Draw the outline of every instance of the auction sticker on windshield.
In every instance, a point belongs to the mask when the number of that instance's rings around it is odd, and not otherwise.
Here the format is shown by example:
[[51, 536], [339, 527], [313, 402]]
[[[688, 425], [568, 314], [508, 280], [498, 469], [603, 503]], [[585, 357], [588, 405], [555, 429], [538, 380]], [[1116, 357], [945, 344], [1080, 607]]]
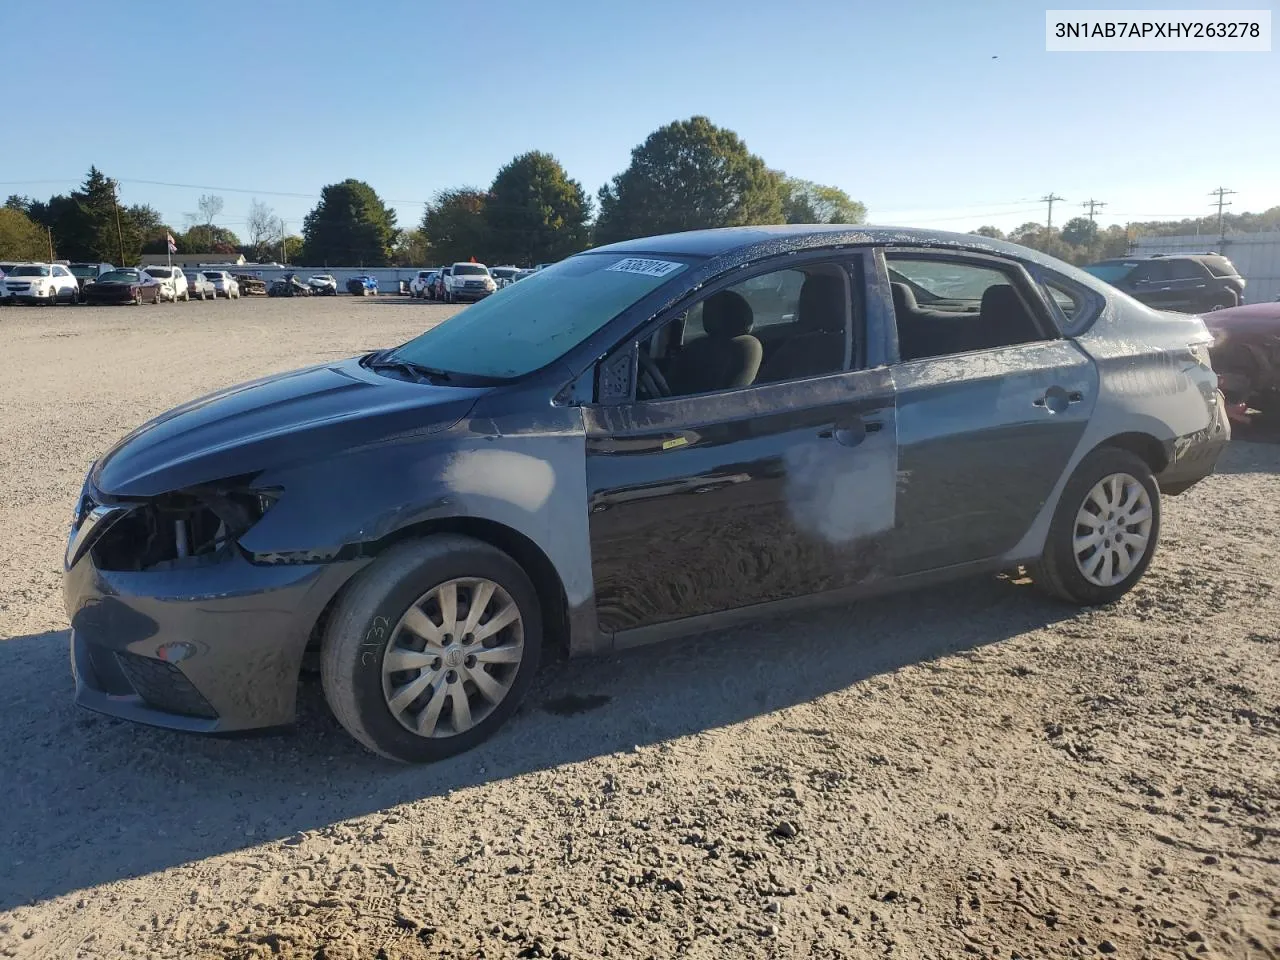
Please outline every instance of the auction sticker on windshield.
[[623, 272], [656, 277], [662, 277], [682, 267], [681, 263], [654, 259], [634, 258], [627, 258], [607, 268], [608, 271]]

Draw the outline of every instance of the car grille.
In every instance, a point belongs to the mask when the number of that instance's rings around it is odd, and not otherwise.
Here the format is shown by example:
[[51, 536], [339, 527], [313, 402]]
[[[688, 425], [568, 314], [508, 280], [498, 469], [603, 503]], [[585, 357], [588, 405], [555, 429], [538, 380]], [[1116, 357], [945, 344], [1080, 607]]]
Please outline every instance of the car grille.
[[30, 288], [31, 284], [26, 282], [11, 282], [6, 284], [7, 289], [11, 292], [27, 292]]
[[125, 652], [116, 652], [116, 659], [123, 673], [139, 696], [151, 706], [159, 710], [193, 717], [216, 718], [217, 712], [174, 664]]
[[469, 289], [482, 289], [485, 285], [483, 281], [469, 280], [464, 282], [464, 286]]

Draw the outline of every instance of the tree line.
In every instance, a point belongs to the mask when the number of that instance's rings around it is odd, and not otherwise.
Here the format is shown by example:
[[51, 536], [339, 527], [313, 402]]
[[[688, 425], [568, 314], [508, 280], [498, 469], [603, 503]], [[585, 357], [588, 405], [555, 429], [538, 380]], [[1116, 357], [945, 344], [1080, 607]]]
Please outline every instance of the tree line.
[[[1107, 258], [1127, 256], [1139, 237], [1185, 236], [1196, 235], [1205, 236], [1205, 249], [1215, 246], [1220, 236], [1217, 215], [1211, 215], [1199, 218], [1186, 218], [1175, 221], [1152, 221], [1100, 226], [1088, 217], [1076, 217], [1065, 222], [1061, 228], [1048, 229], [1038, 222], [1027, 222], [1007, 232], [992, 226], [979, 227], [973, 234], [1009, 241], [1038, 250], [1073, 264], [1081, 265]], [[1280, 231], [1280, 205], [1258, 213], [1224, 214], [1222, 228], [1227, 234]]]
[[[216, 221], [224, 210], [221, 196], [202, 195], [182, 230], [173, 229], [150, 205], [120, 205], [117, 183], [93, 166], [77, 190], [42, 201], [11, 195], [0, 212], [0, 257], [12, 259], [61, 259], [134, 263], [142, 253], [164, 253], [171, 234], [180, 253], [242, 254], [255, 261], [303, 262], [309, 265], [407, 266], [475, 259], [491, 264], [531, 265], [555, 261], [591, 246], [661, 233], [752, 224], [865, 222], [867, 208], [837, 187], [818, 184], [769, 167], [736, 133], [699, 116], [661, 126], [632, 150], [629, 165], [591, 197], [552, 154], [531, 150], [505, 164], [487, 187], [463, 185], [436, 192], [416, 227], [400, 229], [395, 213], [368, 183], [352, 178], [323, 187], [318, 203], [303, 220], [301, 235], [289, 235], [272, 208], [253, 199], [242, 238]], [[1007, 232], [985, 225], [972, 233], [1007, 239], [1078, 264], [1127, 254], [1136, 236], [1203, 232], [1209, 245], [1217, 234], [1217, 218], [1104, 226], [1078, 216], [1053, 231], [1031, 221]], [[1223, 225], [1232, 232], [1280, 229], [1280, 206], [1258, 214], [1227, 214]]]

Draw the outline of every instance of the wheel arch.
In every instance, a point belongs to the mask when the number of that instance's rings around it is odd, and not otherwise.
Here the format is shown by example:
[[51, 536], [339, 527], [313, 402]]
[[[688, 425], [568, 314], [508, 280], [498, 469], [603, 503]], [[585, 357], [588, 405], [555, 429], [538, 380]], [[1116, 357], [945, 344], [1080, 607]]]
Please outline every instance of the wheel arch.
[[[490, 545], [510, 556], [530, 578], [538, 596], [544, 631], [544, 648], [562, 657], [569, 653], [570, 629], [566, 594], [560, 575], [546, 553], [531, 539], [513, 528], [499, 522], [479, 517], [448, 517], [430, 519], [407, 525], [378, 540], [361, 545], [361, 556], [374, 558], [398, 543], [444, 533], [465, 535]], [[317, 651], [329, 618], [353, 583], [359, 578], [361, 571], [352, 576], [330, 599], [313, 625], [308, 645], [308, 652]]]
[[1099, 442], [1089, 453], [1105, 447], [1117, 448], [1135, 454], [1149, 466], [1153, 475], [1157, 476], [1169, 466], [1171, 457], [1167, 446], [1153, 435], [1137, 431], [1130, 431], [1106, 438]]

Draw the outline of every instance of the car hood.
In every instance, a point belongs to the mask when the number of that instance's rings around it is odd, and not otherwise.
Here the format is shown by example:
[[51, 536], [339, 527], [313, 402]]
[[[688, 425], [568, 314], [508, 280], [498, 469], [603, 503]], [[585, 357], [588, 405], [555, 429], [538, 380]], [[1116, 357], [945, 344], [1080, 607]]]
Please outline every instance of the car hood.
[[94, 467], [91, 478], [94, 488], [110, 497], [140, 497], [153, 496], [196, 485], [326, 457], [346, 449], [441, 431], [459, 421], [489, 388], [437, 386], [395, 379], [367, 370], [356, 358], [284, 373], [241, 384], [181, 405], [142, 425], [117, 444]]

